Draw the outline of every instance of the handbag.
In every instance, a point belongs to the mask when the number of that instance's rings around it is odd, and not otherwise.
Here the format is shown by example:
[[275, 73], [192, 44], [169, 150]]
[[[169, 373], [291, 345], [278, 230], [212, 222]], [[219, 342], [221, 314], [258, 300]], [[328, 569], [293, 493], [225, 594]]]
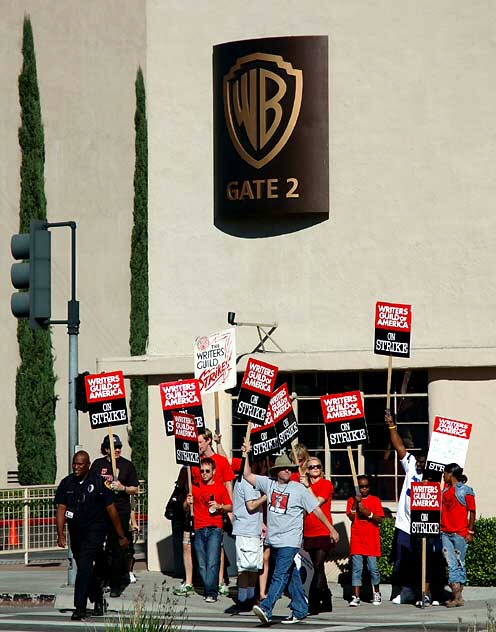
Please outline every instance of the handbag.
[[181, 519], [184, 515], [183, 503], [186, 495], [184, 489], [180, 487], [176, 483], [173, 491], [165, 507], [164, 516], [167, 520]]

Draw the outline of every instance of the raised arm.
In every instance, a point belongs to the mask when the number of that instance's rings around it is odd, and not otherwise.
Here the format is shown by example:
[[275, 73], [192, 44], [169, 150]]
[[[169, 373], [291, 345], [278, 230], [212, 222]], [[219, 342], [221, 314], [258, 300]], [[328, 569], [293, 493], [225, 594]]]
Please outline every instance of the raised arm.
[[228, 459], [229, 458], [222, 444], [221, 439], [222, 441], [222, 435], [219, 433], [215, 433], [214, 431], [213, 435], [213, 439], [216, 444], [218, 454]]
[[397, 431], [397, 428], [390, 410], [386, 409], [385, 412], [385, 422], [389, 428], [390, 434], [390, 438], [392, 445], [401, 461], [406, 455], [406, 449], [402, 439]]
[[248, 500], [245, 503], [247, 509], [249, 513], [255, 513], [258, 509], [260, 507], [266, 502], [267, 498], [265, 494], [262, 494], [258, 499]]
[[256, 483], [256, 476], [252, 472], [251, 467], [249, 461], [249, 457], [248, 455], [251, 449], [251, 444], [249, 440], [243, 442], [242, 448], [242, 452], [244, 457], [244, 468], [243, 475], [246, 481], [247, 480], [254, 488]]

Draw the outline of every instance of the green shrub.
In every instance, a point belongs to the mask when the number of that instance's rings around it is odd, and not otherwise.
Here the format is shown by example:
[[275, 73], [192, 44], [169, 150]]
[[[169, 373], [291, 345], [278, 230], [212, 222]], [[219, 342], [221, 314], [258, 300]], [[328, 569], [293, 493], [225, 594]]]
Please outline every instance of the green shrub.
[[474, 529], [475, 533], [472, 543], [469, 544], [466, 557], [467, 575], [468, 584], [476, 586], [496, 586], [496, 518], [479, 518], [475, 523]]
[[381, 522], [380, 527], [381, 549], [382, 554], [378, 561], [378, 566], [381, 577], [381, 582], [387, 583], [391, 581], [393, 569], [393, 564], [391, 560], [391, 552], [395, 527], [395, 520], [387, 518]]

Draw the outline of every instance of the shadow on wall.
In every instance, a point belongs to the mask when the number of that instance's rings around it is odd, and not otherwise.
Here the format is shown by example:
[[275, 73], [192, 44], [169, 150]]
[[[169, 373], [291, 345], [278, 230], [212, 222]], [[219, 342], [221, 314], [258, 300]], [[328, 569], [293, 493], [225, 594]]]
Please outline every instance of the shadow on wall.
[[263, 216], [254, 216], [249, 221], [243, 220], [236, 221], [217, 218], [214, 219], [214, 224], [220, 231], [233, 236], [247, 239], [264, 238], [282, 235], [300, 231], [322, 222], [328, 220], [328, 216], [316, 215], [305, 215], [286, 218], [266, 220]]

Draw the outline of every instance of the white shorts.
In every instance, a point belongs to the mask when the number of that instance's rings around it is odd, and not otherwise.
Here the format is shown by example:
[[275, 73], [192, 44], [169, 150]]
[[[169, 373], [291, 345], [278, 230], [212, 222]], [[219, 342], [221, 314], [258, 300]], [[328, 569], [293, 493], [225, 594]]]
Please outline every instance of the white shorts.
[[236, 544], [236, 561], [238, 572], [249, 571], [257, 571], [263, 568], [263, 542], [261, 538], [256, 536], [236, 536], [235, 540]]

